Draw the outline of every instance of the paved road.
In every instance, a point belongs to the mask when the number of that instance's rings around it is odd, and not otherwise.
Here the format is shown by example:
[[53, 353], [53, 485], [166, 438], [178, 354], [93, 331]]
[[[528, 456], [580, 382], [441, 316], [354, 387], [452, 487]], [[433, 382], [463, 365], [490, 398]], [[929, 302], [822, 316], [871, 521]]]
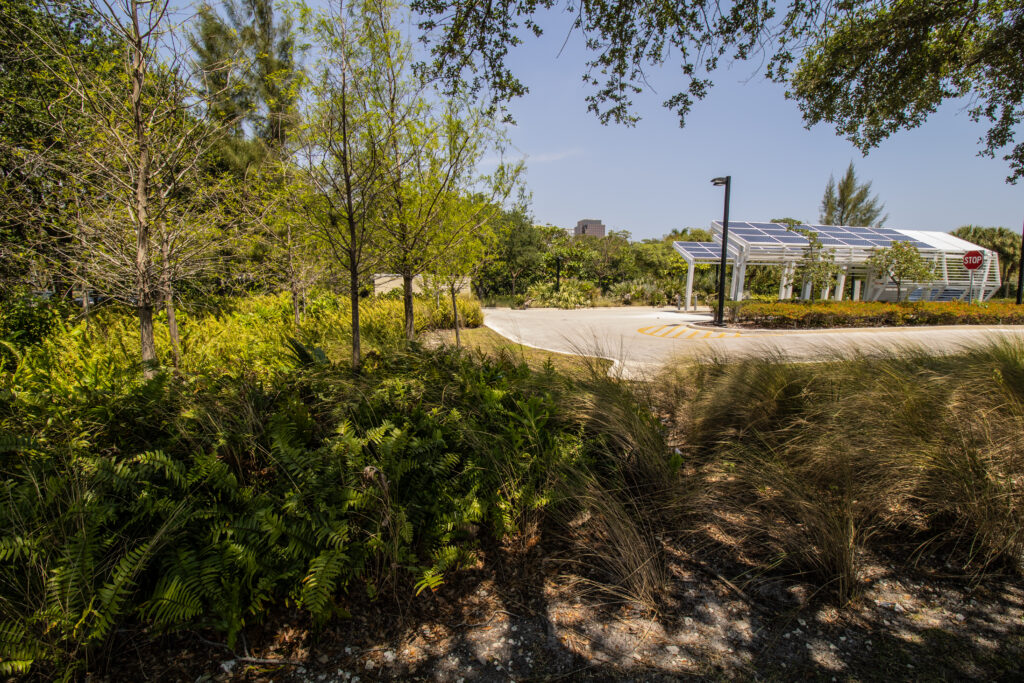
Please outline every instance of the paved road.
[[960, 326], [917, 328], [875, 328], [807, 331], [753, 331], [700, 327], [712, 319], [710, 314], [681, 312], [671, 308], [618, 307], [570, 310], [546, 309], [517, 310], [498, 308], [485, 308], [485, 325], [517, 343], [557, 352], [592, 355], [613, 359], [627, 376], [640, 376], [674, 359], [715, 356], [732, 357], [781, 353], [795, 360], [820, 360], [838, 353], [862, 352], [868, 353], [906, 347], [924, 347], [939, 353], [949, 353], [1007, 335], [1024, 340], [1024, 326]]

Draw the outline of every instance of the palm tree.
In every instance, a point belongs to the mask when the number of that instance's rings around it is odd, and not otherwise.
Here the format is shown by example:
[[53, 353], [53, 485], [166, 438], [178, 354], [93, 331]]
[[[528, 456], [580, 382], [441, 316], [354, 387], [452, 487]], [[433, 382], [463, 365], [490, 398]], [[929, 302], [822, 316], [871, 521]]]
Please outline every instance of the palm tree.
[[820, 221], [825, 225], [881, 226], [889, 218], [887, 214], [883, 216], [884, 205], [879, 200], [877, 196], [870, 197], [871, 182], [858, 183], [852, 162], [838, 185], [831, 175], [821, 203]]
[[1003, 284], [1001, 288], [1003, 295], [1009, 295], [1011, 283], [1015, 281], [1021, 257], [1021, 237], [1016, 232], [1004, 227], [986, 227], [971, 225], [965, 225], [953, 231], [953, 235], [989, 250], [995, 251], [999, 258], [1000, 277]]

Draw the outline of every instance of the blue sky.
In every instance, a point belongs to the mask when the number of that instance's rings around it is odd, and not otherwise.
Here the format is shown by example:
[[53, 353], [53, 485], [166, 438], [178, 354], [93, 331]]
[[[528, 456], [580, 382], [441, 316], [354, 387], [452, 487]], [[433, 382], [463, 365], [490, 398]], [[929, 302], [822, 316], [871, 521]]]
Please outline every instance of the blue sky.
[[565, 29], [552, 28], [540, 39], [530, 39], [512, 51], [510, 65], [532, 92], [509, 107], [518, 124], [508, 131], [517, 152], [525, 155], [535, 221], [569, 227], [581, 218], [601, 218], [610, 229], [628, 229], [635, 239], [658, 237], [676, 227], [703, 227], [722, 216], [722, 191], [708, 182], [716, 175], [733, 175], [731, 219], [762, 220], [785, 216], [816, 222], [821, 198], [830, 173], [840, 177], [852, 159], [860, 179], [873, 181], [872, 190], [885, 203], [889, 227], [948, 231], [966, 223], [1005, 226], [1020, 232], [1024, 213], [1024, 184], [1006, 185], [1007, 165], [1002, 160], [977, 157], [978, 139], [986, 128], [970, 121], [962, 103], [951, 103], [938, 110], [923, 127], [894, 135], [866, 157], [826, 125], [805, 130], [796, 103], [785, 99], [783, 87], [766, 81], [751, 64], [736, 64], [713, 74], [715, 85], [706, 99], [695, 104], [682, 130], [675, 115], [659, 104], [684, 83], [671, 66], [650, 74], [657, 92], [636, 97], [635, 106], [644, 119], [634, 128], [601, 124], [586, 109], [587, 87], [581, 81], [586, 55], [580, 36], [573, 36], [560, 57]]

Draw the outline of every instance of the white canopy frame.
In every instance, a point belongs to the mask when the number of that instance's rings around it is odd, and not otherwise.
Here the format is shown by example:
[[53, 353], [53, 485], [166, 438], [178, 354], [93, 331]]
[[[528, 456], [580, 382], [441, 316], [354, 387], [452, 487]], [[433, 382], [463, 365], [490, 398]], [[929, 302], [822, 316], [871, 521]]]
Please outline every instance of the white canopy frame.
[[[822, 241], [825, 248], [834, 250], [836, 262], [842, 269], [834, 292], [825, 292], [823, 298], [844, 299], [847, 282], [852, 280], [852, 300], [895, 301], [897, 286], [886, 279], [881, 279], [866, 264], [874, 252], [896, 241], [910, 241], [923, 256], [934, 264], [936, 278], [930, 282], [902, 283], [905, 300], [919, 301], [989, 300], [1001, 285], [997, 253], [943, 232], [864, 227], [801, 225], [795, 227], [814, 232]], [[746, 268], [751, 265], [782, 266], [779, 288], [779, 299], [788, 299], [793, 297], [795, 269], [809, 242], [799, 233], [788, 229], [785, 225], [760, 222], [730, 221], [726, 263], [733, 266], [729, 295], [732, 300], [742, 300], [745, 295]], [[696, 264], [720, 264], [722, 227], [719, 221], [711, 223], [712, 242], [676, 242], [672, 245], [688, 264], [685, 302], [686, 310], [693, 310], [693, 271]], [[969, 250], [983, 253], [983, 262], [971, 282], [970, 271], [963, 267], [962, 258]], [[800, 299], [810, 299], [810, 283], [800, 283]]]

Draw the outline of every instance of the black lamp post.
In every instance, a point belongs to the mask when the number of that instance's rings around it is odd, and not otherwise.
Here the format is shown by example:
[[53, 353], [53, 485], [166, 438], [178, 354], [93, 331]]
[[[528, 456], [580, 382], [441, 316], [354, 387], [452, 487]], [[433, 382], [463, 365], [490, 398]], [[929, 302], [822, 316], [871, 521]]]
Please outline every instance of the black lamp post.
[[725, 186], [724, 205], [724, 213], [722, 227], [722, 246], [718, 288], [718, 301], [715, 324], [719, 326], [724, 326], [724, 308], [728, 229], [731, 182], [731, 176], [713, 178], [711, 182], [715, 186]]

